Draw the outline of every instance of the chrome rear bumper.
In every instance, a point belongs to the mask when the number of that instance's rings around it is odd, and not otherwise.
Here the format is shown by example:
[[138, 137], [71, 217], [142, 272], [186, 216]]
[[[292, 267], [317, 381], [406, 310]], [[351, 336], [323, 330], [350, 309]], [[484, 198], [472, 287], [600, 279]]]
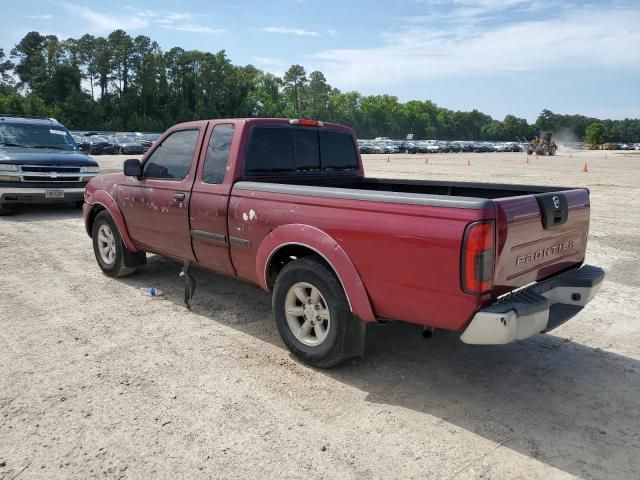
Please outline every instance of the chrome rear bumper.
[[538, 333], [550, 331], [579, 313], [586, 304], [592, 300], [599, 290], [605, 275], [604, 270], [596, 266], [585, 265], [579, 268], [568, 271], [544, 281], [532, 285], [500, 299], [495, 303], [479, 311], [462, 334], [461, 339], [465, 344], [504, 344], [523, 339]]

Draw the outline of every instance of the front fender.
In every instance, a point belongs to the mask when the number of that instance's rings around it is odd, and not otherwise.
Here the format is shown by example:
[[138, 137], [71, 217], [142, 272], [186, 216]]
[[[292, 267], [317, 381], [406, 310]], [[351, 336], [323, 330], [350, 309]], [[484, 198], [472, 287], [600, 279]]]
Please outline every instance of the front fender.
[[267, 270], [270, 262], [276, 252], [287, 245], [298, 245], [306, 247], [314, 251], [326, 260], [335, 272], [346, 294], [352, 313], [365, 322], [372, 322], [376, 321], [364, 284], [358, 272], [345, 251], [332, 237], [325, 232], [315, 227], [301, 224], [291, 224], [278, 227], [270, 232], [263, 240], [258, 250], [256, 260], [256, 277], [264, 290], [269, 290], [267, 278]]
[[[123, 215], [114, 199], [104, 190], [93, 191], [90, 197], [90, 202], [86, 216], [87, 222], [91, 215], [91, 211], [98, 206], [105, 208], [109, 213], [115, 222], [121, 237], [125, 246], [130, 252], [134, 253], [138, 251], [128, 231]], [[88, 230], [88, 222], [87, 225], [87, 230], [90, 236], [91, 234]]]

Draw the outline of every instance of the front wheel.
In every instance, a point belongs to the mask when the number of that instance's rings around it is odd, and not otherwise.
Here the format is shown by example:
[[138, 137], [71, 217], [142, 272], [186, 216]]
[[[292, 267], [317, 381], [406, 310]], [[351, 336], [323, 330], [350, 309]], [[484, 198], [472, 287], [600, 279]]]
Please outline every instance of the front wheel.
[[129, 267], [125, 266], [124, 257], [124, 246], [116, 225], [112, 218], [107, 211], [102, 211], [96, 216], [92, 230], [92, 236], [94, 253], [98, 264], [105, 274], [112, 277], [121, 277], [130, 275], [136, 271], [136, 267]]
[[286, 265], [276, 279], [273, 296], [273, 307], [278, 330], [285, 344], [293, 354], [308, 364], [322, 368], [332, 367], [351, 357], [362, 356], [364, 352], [366, 325], [352, 314], [344, 291], [335, 275], [319, 258], [308, 257], [293, 261]]

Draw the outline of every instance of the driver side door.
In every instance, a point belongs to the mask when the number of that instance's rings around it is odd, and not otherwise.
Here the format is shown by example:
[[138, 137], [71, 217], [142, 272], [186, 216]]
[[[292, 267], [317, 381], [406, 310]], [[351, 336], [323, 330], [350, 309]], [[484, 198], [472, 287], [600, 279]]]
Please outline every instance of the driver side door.
[[189, 222], [189, 203], [200, 147], [206, 126], [206, 122], [194, 122], [169, 133], [145, 160], [142, 166], [142, 177], [138, 179], [132, 178], [122, 185], [122, 190], [118, 196], [118, 202], [131, 236], [141, 250], [162, 254], [173, 258], [195, 260], [191, 246]]

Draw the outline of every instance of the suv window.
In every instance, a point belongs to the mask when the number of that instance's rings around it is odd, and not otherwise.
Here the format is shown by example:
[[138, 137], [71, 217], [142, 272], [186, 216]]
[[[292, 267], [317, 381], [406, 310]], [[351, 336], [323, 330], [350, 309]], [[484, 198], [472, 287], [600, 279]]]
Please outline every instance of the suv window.
[[268, 174], [276, 172], [295, 172], [342, 171], [358, 169], [358, 161], [356, 153], [356, 147], [350, 134], [336, 131], [302, 127], [254, 127], [250, 138], [245, 165], [245, 171], [246, 175]]
[[220, 124], [215, 126], [211, 136], [206, 155], [202, 178], [203, 182], [213, 184], [218, 184], [223, 183], [228, 161], [229, 153], [234, 130], [234, 124]]
[[147, 160], [144, 164], [143, 171], [143, 177], [148, 178], [179, 180], [184, 179], [188, 174], [191, 168], [197, 139], [199, 134], [199, 130], [180, 130], [169, 135], [158, 147]]
[[2, 122], [0, 125], [0, 146], [9, 146], [31, 148], [47, 148], [65, 150], [76, 150], [76, 145], [72, 136], [65, 128], [58, 124], [22, 123]]

